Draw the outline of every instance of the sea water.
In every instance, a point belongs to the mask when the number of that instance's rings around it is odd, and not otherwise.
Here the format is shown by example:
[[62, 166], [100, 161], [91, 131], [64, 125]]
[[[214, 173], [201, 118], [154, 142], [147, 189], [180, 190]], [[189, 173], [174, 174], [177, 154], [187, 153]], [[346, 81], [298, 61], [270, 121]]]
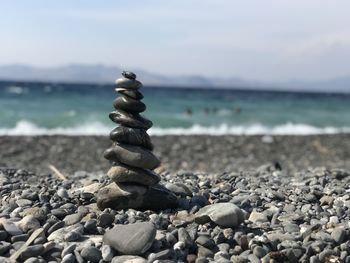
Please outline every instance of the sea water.
[[[143, 115], [153, 121], [154, 125], [149, 132], [154, 135], [175, 134], [209, 134], [213, 135], [234, 134], [292, 134], [299, 135], [350, 132], [350, 94], [314, 93], [258, 91], [251, 90], [180, 88], [158, 87], [142, 87], [142, 91], [147, 108]], [[0, 135], [51, 135], [56, 134], [79, 135], [107, 135], [116, 125], [109, 120], [108, 115], [113, 109], [112, 103], [117, 95], [112, 85], [29, 83], [0, 82]]]

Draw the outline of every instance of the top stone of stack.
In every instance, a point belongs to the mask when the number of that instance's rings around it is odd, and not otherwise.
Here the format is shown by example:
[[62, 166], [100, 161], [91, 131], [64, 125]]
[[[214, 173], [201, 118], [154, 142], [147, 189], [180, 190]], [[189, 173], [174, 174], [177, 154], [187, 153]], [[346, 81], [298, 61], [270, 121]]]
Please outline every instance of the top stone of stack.
[[116, 89], [118, 92], [124, 90], [137, 90], [142, 87], [142, 83], [140, 81], [136, 80], [136, 74], [133, 73], [128, 71], [123, 71], [122, 74], [123, 77], [116, 80]]

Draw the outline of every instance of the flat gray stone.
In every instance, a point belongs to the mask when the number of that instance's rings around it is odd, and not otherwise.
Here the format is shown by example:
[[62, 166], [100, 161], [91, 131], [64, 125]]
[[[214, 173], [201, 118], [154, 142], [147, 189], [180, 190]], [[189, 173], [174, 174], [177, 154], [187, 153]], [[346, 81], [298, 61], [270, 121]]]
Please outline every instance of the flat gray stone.
[[3, 223], [3, 228], [4, 228], [6, 232], [12, 236], [20, 235], [24, 233], [23, 232], [15, 223], [8, 221]]
[[107, 159], [113, 161], [120, 162], [127, 165], [134, 167], [153, 170], [160, 165], [160, 160], [150, 151], [141, 147], [137, 146], [122, 144], [116, 144], [110, 148], [105, 151], [104, 156]]
[[204, 224], [211, 221], [222, 227], [233, 227], [237, 226], [244, 221], [244, 214], [242, 210], [237, 206], [231, 203], [218, 203], [214, 204], [208, 205], [200, 209], [195, 215], [195, 221], [200, 224]]
[[111, 131], [110, 135], [110, 139], [113, 141], [124, 144], [136, 145], [141, 146], [150, 150], [154, 149], [153, 148], [150, 137], [144, 129], [131, 128], [122, 126], [119, 126]]
[[109, 245], [122, 254], [131, 255], [139, 255], [145, 253], [151, 246], [155, 238], [156, 234], [156, 230], [155, 226], [151, 223], [147, 222], [141, 222], [143, 223], [138, 223], [126, 225], [117, 225], [111, 229], [106, 231], [103, 237], [103, 242], [108, 245]]
[[136, 90], [142, 87], [142, 83], [139, 81], [135, 79], [125, 78], [127, 77], [120, 77], [122, 78], [118, 78], [115, 83], [116, 83], [116, 89], [123, 89], [132, 90]]
[[75, 213], [77, 214], [71, 214], [66, 216], [63, 220], [64, 221], [66, 226], [69, 226], [80, 222], [80, 221], [83, 217], [83, 215], [79, 213]]
[[133, 167], [121, 164], [118, 164], [118, 165], [111, 167], [107, 174], [115, 183], [135, 183], [145, 185], [152, 185], [157, 184], [160, 180], [161, 179], [159, 175], [150, 170], [146, 169], [135, 168]]
[[147, 263], [147, 260], [144, 258], [137, 256], [117, 256], [113, 258], [111, 262], [114, 263]]
[[119, 93], [120, 93], [131, 98], [138, 100], [140, 100], [144, 98], [143, 94], [136, 90], [120, 90]]
[[117, 111], [114, 111], [109, 114], [109, 118], [114, 122], [128, 127], [135, 128], [139, 128], [147, 130], [153, 126], [153, 122], [149, 120], [137, 113], [134, 114], [125, 112], [126, 111], [119, 110], [115, 110]]
[[73, 232], [74, 232], [81, 235], [84, 233], [84, 227], [80, 224], [79, 223], [67, 227], [61, 228], [53, 232], [48, 236], [47, 240], [50, 241], [54, 241], [59, 242], [68, 241], [70, 240], [66, 240], [68, 234], [70, 234]]
[[100, 210], [104, 210], [106, 208], [111, 208], [115, 210], [118, 210], [130, 208], [142, 210], [152, 210], [156, 211], [171, 208], [177, 207], [177, 199], [175, 195], [159, 184], [147, 187], [146, 186], [131, 184], [120, 184], [119, 186], [114, 183], [112, 183], [101, 189], [97, 194], [97, 205]]
[[101, 251], [97, 248], [92, 246], [88, 246], [83, 248], [80, 254], [86, 261], [90, 262], [97, 263], [102, 259], [102, 255]]
[[138, 100], [136, 100], [126, 96], [119, 96], [114, 100], [113, 105], [115, 108], [115, 109], [124, 111], [128, 112], [137, 113], [144, 112], [146, 109], [146, 105], [142, 102]]
[[258, 223], [259, 222], [264, 223], [262, 222], [267, 222], [269, 221], [267, 216], [266, 213], [260, 212], [252, 211], [249, 217], [249, 221], [250, 221], [254, 223]]

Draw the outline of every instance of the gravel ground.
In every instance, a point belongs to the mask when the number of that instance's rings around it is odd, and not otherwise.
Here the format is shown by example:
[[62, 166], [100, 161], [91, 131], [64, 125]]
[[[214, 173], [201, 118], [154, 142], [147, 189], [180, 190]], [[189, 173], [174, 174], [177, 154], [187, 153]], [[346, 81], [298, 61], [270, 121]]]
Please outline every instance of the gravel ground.
[[[349, 135], [330, 136], [284, 137], [264, 138], [260, 136], [246, 137], [234, 136], [212, 137], [208, 136], [164, 137], [153, 137], [156, 153], [163, 159], [164, 167], [158, 169], [162, 178], [162, 184], [178, 196], [178, 205], [177, 209], [158, 211], [137, 211], [132, 209], [116, 211], [109, 209], [98, 211], [94, 194], [101, 187], [111, 182], [104, 171], [110, 165], [99, 156], [109, 144], [107, 139], [100, 137], [1, 137], [0, 186], [1, 199], [0, 214], [0, 262], [24, 262], [28, 263], [61, 262], [66, 263], [103, 262], [254, 262], [350, 262], [350, 198]], [[47, 163], [55, 164], [69, 179], [63, 180], [47, 171]]]
[[[286, 170], [297, 171], [297, 170], [323, 166], [329, 168], [339, 168], [350, 169], [350, 134], [340, 134], [338, 135], [296, 136], [276, 136], [272, 137], [252, 136], [158, 136], [151, 137], [155, 147], [154, 152], [161, 159], [164, 167], [172, 171], [186, 170], [191, 171], [212, 172], [217, 173], [227, 171], [242, 171], [255, 168], [269, 162], [278, 162]], [[102, 156], [103, 151], [111, 144], [107, 137], [87, 136], [74, 137], [66, 136], [10, 137], [2, 136], [0, 140], [0, 166], [8, 167], [23, 168], [41, 173], [45, 171], [48, 172], [47, 167], [49, 163], [55, 166], [60, 170], [69, 173], [73, 173], [80, 170], [94, 172], [107, 171], [110, 165]]]

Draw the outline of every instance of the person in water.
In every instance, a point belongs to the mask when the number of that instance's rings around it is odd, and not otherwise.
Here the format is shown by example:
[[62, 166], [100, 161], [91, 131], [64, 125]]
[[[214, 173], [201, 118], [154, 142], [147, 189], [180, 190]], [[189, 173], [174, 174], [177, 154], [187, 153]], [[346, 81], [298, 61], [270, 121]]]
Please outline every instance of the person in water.
[[185, 112], [186, 115], [191, 116], [193, 113], [191, 108], [187, 108]]

